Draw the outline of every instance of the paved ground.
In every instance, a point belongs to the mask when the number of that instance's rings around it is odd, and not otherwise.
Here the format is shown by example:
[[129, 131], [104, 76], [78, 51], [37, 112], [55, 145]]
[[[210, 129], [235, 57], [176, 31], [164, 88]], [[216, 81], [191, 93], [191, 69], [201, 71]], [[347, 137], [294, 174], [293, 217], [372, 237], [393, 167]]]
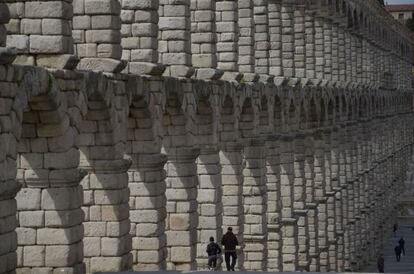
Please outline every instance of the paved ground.
[[[390, 238], [387, 245], [385, 247], [383, 252], [385, 261], [385, 273], [407, 273], [409, 272], [414, 273], [414, 231], [412, 227], [408, 227], [400, 226], [396, 236]], [[399, 237], [403, 237], [405, 241], [406, 256], [401, 255], [401, 261], [397, 262], [395, 257], [394, 248], [398, 243]], [[376, 263], [374, 263], [365, 269], [366, 272], [377, 272]]]

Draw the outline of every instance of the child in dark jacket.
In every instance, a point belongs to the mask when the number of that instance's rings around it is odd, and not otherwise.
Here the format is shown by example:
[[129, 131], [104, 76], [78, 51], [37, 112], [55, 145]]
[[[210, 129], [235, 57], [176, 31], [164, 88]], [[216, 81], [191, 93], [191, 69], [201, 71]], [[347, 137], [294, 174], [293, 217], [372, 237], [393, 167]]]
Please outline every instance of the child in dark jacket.
[[220, 253], [221, 255], [221, 249], [218, 244], [214, 242], [214, 237], [210, 237], [210, 242], [207, 247], [206, 251], [208, 255], [208, 264], [209, 270], [213, 270], [216, 268], [217, 262], [217, 258]]

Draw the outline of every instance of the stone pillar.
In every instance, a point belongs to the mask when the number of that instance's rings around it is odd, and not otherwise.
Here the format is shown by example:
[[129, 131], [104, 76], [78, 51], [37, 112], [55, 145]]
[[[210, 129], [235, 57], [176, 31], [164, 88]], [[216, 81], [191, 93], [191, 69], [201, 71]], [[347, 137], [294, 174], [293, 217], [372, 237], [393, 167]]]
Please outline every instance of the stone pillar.
[[305, 206], [306, 198], [306, 191], [305, 168], [305, 136], [299, 133], [295, 138], [294, 143], [294, 186], [293, 190], [294, 202], [294, 206], [293, 204], [295, 218], [298, 220], [297, 223], [298, 229], [297, 227], [298, 234], [297, 238], [298, 242], [298, 270], [307, 271], [309, 268], [310, 261], [309, 256], [309, 236], [308, 225], [307, 210]]
[[116, 0], [75, 0], [73, 3], [73, 37], [75, 45], [75, 53], [81, 60], [77, 67], [80, 70], [89, 70], [109, 72], [119, 72], [125, 68], [126, 62], [121, 60], [122, 53], [121, 40], [121, 20], [120, 16], [121, 8], [121, 3]]
[[323, 33], [324, 61], [324, 80], [332, 80], [332, 29], [331, 25], [332, 25], [331, 21], [327, 19], [323, 19], [322, 23], [323, 25]]
[[[335, 231], [335, 193], [333, 189], [333, 178], [331, 173], [332, 169], [332, 135], [330, 129], [326, 129], [323, 133], [324, 146], [325, 154], [325, 186], [327, 201], [327, 226], [328, 262], [328, 271], [336, 271], [336, 244], [337, 246]], [[325, 75], [330, 75], [329, 73]]]
[[[2, 240], [4, 248], [0, 250], [0, 274], [14, 273], [17, 265], [17, 260], [16, 251], [18, 242], [16, 235], [16, 217], [17, 209], [15, 196], [19, 189], [16, 180], [16, 157], [17, 139], [15, 134], [13, 134], [13, 130], [21, 130], [21, 125], [12, 123], [8, 129], [4, 128], [0, 130], [0, 137], [2, 141], [0, 147], [3, 152], [0, 158], [0, 179], [0, 223], [5, 225], [0, 230], [0, 237]], [[10, 49], [6, 48], [6, 29], [4, 25], [9, 21], [10, 16], [8, 8], [5, 3], [0, 3], [0, 64], [8, 64], [13, 62], [16, 52], [12, 53]], [[2, 82], [2, 91], [14, 90], [17, 83], [7, 82], [9, 78], [5, 72], [0, 78]], [[11, 108], [3, 113], [3, 119], [11, 121], [12, 117], [19, 117], [14, 109]], [[0, 98], [1, 104], [11, 106], [14, 98], [10, 98], [6, 91]], [[21, 119], [14, 119], [15, 123], [21, 123]], [[5, 69], [2, 65], [1, 69]]]
[[325, 64], [324, 51], [324, 36], [323, 19], [322, 17], [316, 16], [315, 18], [314, 16], [315, 45], [315, 78], [320, 79], [324, 79], [324, 68]]
[[291, 136], [282, 136], [280, 143], [280, 181], [281, 189], [282, 211], [282, 228], [281, 232], [282, 242], [282, 257], [283, 271], [296, 271], [298, 268], [298, 240], [297, 221], [294, 217], [293, 205], [294, 205], [294, 191], [293, 187], [294, 183], [294, 174], [293, 141]]
[[295, 77], [294, 56], [294, 44], [295, 40], [294, 19], [294, 14], [295, 6], [291, 3], [287, 1], [282, 1], [281, 9], [282, 27], [282, 57], [283, 77]]
[[158, 35], [159, 39], [159, 62], [167, 66], [164, 75], [174, 77], [190, 77], [194, 74], [194, 70], [192, 66], [191, 45], [191, 30], [190, 7], [190, 0], [184, 0], [182, 1], [164, 1], [160, 2], [159, 11], [159, 31]]
[[269, 63], [269, 73], [277, 77], [283, 77], [282, 54], [282, 28], [281, 11], [281, 7], [280, 0], [268, 0], [268, 7], [269, 27], [269, 31], [270, 35], [269, 39], [270, 43], [269, 58], [270, 58]]
[[87, 272], [114, 271], [121, 271], [129, 269], [132, 265], [131, 246], [129, 211], [128, 200], [129, 202], [128, 176], [127, 171], [131, 163], [129, 160], [117, 159], [108, 159], [114, 152], [114, 147], [97, 146], [86, 149], [89, 151], [83, 149], [83, 153], [89, 153], [81, 166], [89, 171], [89, 174], [83, 179], [82, 184], [84, 191], [84, 200], [83, 209], [85, 213], [85, 218], [84, 225], [85, 229], [84, 250]]
[[305, 34], [306, 32], [305, 38], [306, 66], [305, 64], [306, 72], [306, 78], [311, 79], [315, 79], [315, 65], [316, 61], [315, 56], [316, 45], [315, 40], [315, 27], [314, 20], [315, 14], [308, 11], [306, 11], [305, 20]]
[[255, 73], [262, 75], [262, 81], [266, 82], [272, 80], [269, 77], [269, 45], [270, 41], [269, 28], [268, 3], [268, 0], [261, 0], [257, 1], [253, 1], [254, 5], [254, 27], [255, 55], [254, 53], [255, 61]]
[[168, 255], [168, 261], [167, 268], [171, 270], [194, 270], [196, 266], [197, 224], [198, 226], [197, 209], [197, 169], [196, 160], [199, 154], [198, 149], [184, 147], [180, 148], [168, 148], [168, 161], [165, 168], [167, 175], [166, 181], [167, 185], [166, 195], [167, 199], [167, 219], [166, 228]]
[[338, 271], [344, 271], [345, 259], [345, 233], [347, 221], [347, 188], [346, 165], [346, 130], [344, 124], [340, 124], [336, 136], [336, 141], [338, 153], [337, 152], [338, 174], [338, 182], [336, 196], [336, 225], [337, 237], [339, 237], [338, 246]]
[[[81, 209], [82, 201], [82, 187], [79, 183], [86, 173], [78, 168], [79, 164], [79, 151], [74, 146], [74, 129], [68, 126], [69, 122], [64, 126], [64, 122], [55, 127], [48, 125], [41, 126], [34, 123], [28, 123], [33, 117], [37, 117], [38, 113], [33, 112], [25, 114], [25, 120], [23, 133], [19, 145], [17, 163], [18, 169], [17, 181], [23, 187], [16, 196], [18, 213], [18, 228], [16, 229], [18, 246], [18, 273], [53, 272], [60, 272], [85, 273], [85, 266], [83, 259], [83, 225], [84, 215]], [[1, 218], [10, 222], [2, 224], [5, 232], [2, 241], [2, 254], [0, 262], [9, 257], [10, 261], [0, 265], [0, 273], [14, 273], [13, 268], [8, 272], [4, 271], [15, 264], [15, 256], [6, 253], [14, 250], [12, 244], [16, 236], [12, 230], [15, 225], [15, 218], [11, 215], [16, 206], [14, 200], [4, 200], [0, 203], [2, 211]], [[61, 130], [65, 133], [64, 137], [66, 142], [62, 144]], [[41, 101], [47, 110], [47, 101]], [[31, 130], [36, 128], [37, 132]]]
[[[4, 3], [0, 8], [2, 10], [1, 23], [7, 23], [8, 19], [6, 15], [10, 15], [11, 20], [7, 25], [7, 47], [16, 47], [18, 56], [14, 63], [25, 65], [35, 65], [61, 69], [72, 69], [76, 67], [78, 60], [74, 55], [72, 31], [70, 26], [73, 14], [73, 6], [71, 1], [65, 1], [59, 0], [57, 1], [15, 1], [7, 3], [11, 13], [5, 10]], [[5, 46], [6, 30], [2, 24], [0, 32], [0, 46]]]
[[120, 2], [122, 7], [121, 14], [121, 19], [122, 23], [121, 32], [122, 37], [121, 41], [122, 51], [122, 60], [128, 61], [125, 73], [138, 74], [161, 75], [166, 67], [158, 63], [159, 58], [158, 45], [158, 25], [159, 17], [158, 13], [159, 5], [159, 1], [139, 1], [121, 0]]
[[305, 68], [306, 56], [306, 52], [305, 48], [306, 44], [305, 27], [305, 6], [301, 5], [297, 5], [294, 9], [294, 49], [295, 55], [294, 53], [294, 58], [295, 78], [305, 78], [306, 76]]
[[165, 224], [166, 210], [166, 188], [164, 166], [168, 158], [163, 154], [155, 154], [140, 154], [136, 155], [132, 165], [128, 171], [129, 181], [130, 200], [129, 198], [132, 242], [133, 267], [133, 271], [166, 270], [166, 257], [167, 253], [166, 246]]
[[255, 38], [254, 13], [254, 5], [252, 0], [238, 0], [238, 21], [239, 30], [238, 51], [238, 61], [239, 71], [244, 74], [244, 78], [246, 82], [252, 82], [258, 77], [255, 73], [255, 43], [254, 36]]
[[225, 80], [240, 80], [242, 76], [239, 72], [238, 61], [238, 42], [239, 38], [238, 27], [238, 0], [216, 0], [216, 17], [217, 45], [217, 57], [218, 59], [217, 68], [224, 71], [222, 79]]
[[223, 196], [222, 189], [222, 183], [219, 151], [216, 146], [202, 146], [197, 161], [197, 169], [199, 185], [197, 198], [199, 219], [198, 226], [197, 262], [198, 269], [202, 269], [207, 266], [206, 243], [209, 243], [209, 237], [213, 236], [216, 241], [219, 243], [222, 237], [223, 215], [223, 209], [222, 200]]
[[349, 31], [345, 31], [345, 40], [344, 38], [345, 46], [345, 60], [346, 76], [346, 80], [347, 82], [351, 82], [352, 80], [352, 56], [351, 39], [351, 35]]
[[338, 46], [337, 44], [338, 50], [338, 65], [339, 75], [339, 79], [342, 83], [346, 82], [346, 55], [345, 36], [345, 31], [343, 27], [342, 26], [338, 26], [337, 28], [338, 32]]
[[337, 23], [332, 23], [332, 31], [331, 29], [332, 37], [332, 81], [336, 82], [339, 81], [339, 45], [338, 40], [339, 42], [339, 27]]
[[308, 135], [304, 141], [305, 147], [305, 166], [306, 192], [306, 208], [308, 211], [308, 233], [309, 251], [308, 249], [310, 263], [309, 267], [309, 271], [313, 272], [318, 271], [319, 267], [318, 260], [319, 255], [318, 252], [318, 217], [317, 204], [315, 198], [315, 183], [314, 160], [314, 139], [312, 135]]
[[267, 228], [268, 232], [267, 237], [267, 249], [268, 247], [267, 256], [267, 271], [281, 271], [282, 267], [282, 256], [281, 221], [281, 199], [280, 176], [280, 165], [279, 144], [278, 139], [269, 137], [267, 144], [266, 164], [267, 168], [266, 176], [267, 188]]
[[325, 184], [325, 170], [324, 147], [323, 139], [320, 132], [315, 134], [314, 139], [314, 171], [315, 177], [314, 181], [315, 187], [315, 199], [317, 203], [318, 221], [318, 257], [319, 269], [316, 271], [327, 271], [328, 265], [328, 244], [327, 242], [328, 238], [327, 230], [328, 226], [327, 221], [327, 202]]
[[199, 79], [219, 79], [223, 74], [223, 72], [217, 69], [217, 50], [216, 21], [215, 16], [216, 4], [216, 0], [193, 0], [191, 3], [191, 31], [192, 29], [191, 38], [192, 65], [196, 68], [195, 77]]
[[243, 233], [244, 247], [244, 269], [254, 271], [262, 271], [267, 269], [267, 243], [266, 239], [267, 231], [267, 221], [266, 217], [267, 207], [265, 160], [265, 149], [263, 140], [252, 140], [244, 147], [243, 154], [245, 165], [243, 172], [244, 177], [243, 188], [243, 200], [245, 217]]
[[[243, 242], [243, 225], [245, 221], [244, 218], [243, 199], [242, 195], [243, 191], [243, 182], [244, 178], [242, 172], [242, 165], [243, 161], [242, 154], [242, 145], [238, 143], [225, 143], [220, 153], [220, 163], [222, 167], [221, 171], [223, 188], [223, 232], [226, 232], [228, 227], [233, 227], [233, 232], [236, 236], [238, 240], [240, 248], [242, 248]], [[244, 252], [238, 252], [238, 268], [243, 270], [244, 260]]]

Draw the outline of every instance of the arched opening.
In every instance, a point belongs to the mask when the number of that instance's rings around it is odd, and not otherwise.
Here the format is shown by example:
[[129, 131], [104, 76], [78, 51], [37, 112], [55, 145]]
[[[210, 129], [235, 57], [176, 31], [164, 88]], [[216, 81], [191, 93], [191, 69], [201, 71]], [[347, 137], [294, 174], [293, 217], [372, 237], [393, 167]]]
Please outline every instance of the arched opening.
[[265, 134], [269, 133], [272, 129], [269, 122], [269, 116], [268, 101], [266, 96], [264, 94], [261, 98], [260, 108], [259, 117], [260, 134]]
[[[161, 147], [159, 140], [160, 136], [156, 136], [155, 125], [153, 115], [148, 105], [147, 99], [143, 96], [136, 96], [132, 101], [129, 111], [128, 119], [126, 155], [131, 158], [132, 162], [131, 166], [128, 171], [130, 198], [129, 198], [132, 246], [133, 270], [136, 271], [152, 269], [153, 270], [162, 270], [166, 269], [166, 256], [167, 252], [166, 247], [165, 222], [164, 218], [159, 216], [165, 216], [166, 199], [165, 194], [166, 188], [164, 166], [167, 159], [165, 155], [160, 153]], [[157, 218], [148, 218], [153, 215], [157, 216]], [[152, 243], [160, 243], [155, 245]]]

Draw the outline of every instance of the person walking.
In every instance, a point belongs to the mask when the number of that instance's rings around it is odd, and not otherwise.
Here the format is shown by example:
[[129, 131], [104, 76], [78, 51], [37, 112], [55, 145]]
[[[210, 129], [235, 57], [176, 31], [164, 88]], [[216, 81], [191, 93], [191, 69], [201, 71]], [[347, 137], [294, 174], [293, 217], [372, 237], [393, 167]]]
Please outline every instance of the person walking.
[[[236, 236], [234, 235], [232, 231], [232, 227], [228, 227], [227, 233], [222, 237], [221, 243], [224, 247], [225, 260], [226, 264], [227, 271], [235, 271], [234, 269], [237, 260], [236, 247], [238, 245], [238, 241]], [[231, 263], [230, 261], [231, 258]]]
[[400, 262], [401, 256], [401, 249], [399, 245], [394, 248], [394, 249], [396, 257], [397, 262]]
[[398, 229], [398, 225], [395, 223], [393, 226], [393, 232], [395, 238], [396, 236], [396, 232]]
[[404, 241], [403, 237], [401, 237], [398, 243], [399, 243], [399, 245], [401, 249], [403, 255], [405, 256], [405, 239]]
[[214, 241], [214, 237], [210, 237], [209, 241], [210, 241], [208, 245], [207, 246], [206, 251], [208, 255], [208, 266], [209, 270], [215, 270], [217, 264], [217, 260], [219, 253], [220, 255], [222, 251], [219, 245]]
[[380, 273], [384, 273], [384, 265], [385, 261], [382, 254], [380, 254], [378, 258], [377, 263], [378, 272]]

